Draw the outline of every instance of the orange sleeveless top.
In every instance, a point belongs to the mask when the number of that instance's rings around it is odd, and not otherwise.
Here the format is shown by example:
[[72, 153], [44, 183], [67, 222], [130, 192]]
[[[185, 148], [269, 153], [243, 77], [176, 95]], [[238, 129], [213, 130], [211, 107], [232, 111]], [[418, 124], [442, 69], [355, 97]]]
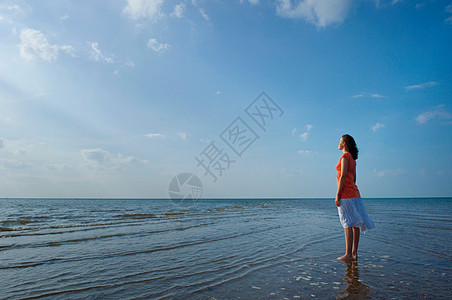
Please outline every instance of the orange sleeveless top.
[[340, 199], [345, 199], [356, 198], [361, 197], [357, 186], [355, 183], [356, 166], [356, 162], [352, 156], [350, 152], [345, 152], [341, 157], [336, 167], [337, 173], [337, 182], [338, 186], [341, 174], [341, 160], [344, 156], [348, 162], [348, 167], [346, 177], [342, 191], [340, 195]]

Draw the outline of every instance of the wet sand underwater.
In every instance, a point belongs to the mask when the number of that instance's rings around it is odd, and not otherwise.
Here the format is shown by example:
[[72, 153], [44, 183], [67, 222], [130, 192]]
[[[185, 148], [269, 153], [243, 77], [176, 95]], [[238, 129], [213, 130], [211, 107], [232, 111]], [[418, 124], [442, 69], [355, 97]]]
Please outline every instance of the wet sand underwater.
[[345, 243], [333, 199], [230, 199], [202, 200], [177, 206], [168, 199], [157, 200], [69, 199], [0, 199], [0, 299], [71, 299], [76, 298], [167, 299], [303, 299], [311, 298], [328, 299], [449, 299], [452, 287], [450, 276], [452, 268], [452, 198], [433, 198], [429, 199], [363, 199], [369, 215], [375, 221], [376, 228], [361, 236], [358, 262], [346, 264], [335, 259], [344, 253]]

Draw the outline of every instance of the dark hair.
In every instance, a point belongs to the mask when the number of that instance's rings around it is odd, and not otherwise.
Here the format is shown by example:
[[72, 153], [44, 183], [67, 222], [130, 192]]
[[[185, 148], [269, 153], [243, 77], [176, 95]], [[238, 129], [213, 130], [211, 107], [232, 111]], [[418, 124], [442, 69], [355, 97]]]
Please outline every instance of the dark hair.
[[355, 141], [353, 137], [347, 134], [346, 134], [342, 136], [342, 138], [345, 143], [347, 147], [347, 149], [351, 154], [354, 160], [357, 160], [358, 158], [358, 152], [359, 152]]

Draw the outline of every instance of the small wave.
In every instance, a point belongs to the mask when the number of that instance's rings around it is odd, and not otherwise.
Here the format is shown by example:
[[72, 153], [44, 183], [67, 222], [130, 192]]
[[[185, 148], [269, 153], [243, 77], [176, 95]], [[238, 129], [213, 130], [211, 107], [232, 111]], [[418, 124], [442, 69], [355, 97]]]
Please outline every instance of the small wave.
[[23, 219], [19, 219], [17, 220], [10, 220], [2, 221], [1, 223], [4, 225], [26, 225], [32, 223], [41, 222], [37, 220]]
[[138, 219], [158, 218], [159, 217], [153, 214], [119, 214], [121, 215], [117, 215], [114, 217], [121, 218]]
[[0, 269], [20, 269], [34, 267], [39, 266], [45, 264], [42, 262], [24, 262], [18, 265], [10, 266], [0, 267]]
[[427, 218], [422, 218], [418, 217], [415, 219], [430, 221], [446, 222], [452, 222], [452, 220], [450, 219], [443, 219]]
[[184, 212], [169, 212], [164, 214], [166, 215], [164, 216], [175, 216], [187, 214]]
[[[59, 225], [46, 225], [42, 226], [20, 227], [0, 227], [0, 231], [21, 231], [36, 230], [55, 229], [76, 228], [92, 227], [103, 226], [120, 225], [118, 224], [130, 223], [128, 222], [106, 222], [104, 223], [97, 223], [81, 224]], [[49, 234], [51, 233], [47, 233], [45, 234]]]

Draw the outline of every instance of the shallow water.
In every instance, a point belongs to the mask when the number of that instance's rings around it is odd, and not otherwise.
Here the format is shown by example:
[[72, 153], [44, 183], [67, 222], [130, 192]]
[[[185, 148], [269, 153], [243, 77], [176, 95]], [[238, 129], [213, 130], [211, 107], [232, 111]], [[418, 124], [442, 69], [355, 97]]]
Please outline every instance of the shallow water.
[[15, 298], [27, 299], [52, 297], [58, 299], [78, 298], [165, 299], [181, 298], [204, 299], [304, 299], [308, 298], [367, 299], [401, 299], [407, 298], [446, 299], [451, 295], [452, 245], [452, 198], [435, 199], [363, 199], [369, 214], [377, 226], [361, 237], [358, 263], [348, 265], [336, 260], [344, 251], [343, 230], [339, 222], [333, 200], [305, 199], [201, 200], [191, 205], [176, 205], [169, 200], [134, 200], [0, 199], [0, 299]]

